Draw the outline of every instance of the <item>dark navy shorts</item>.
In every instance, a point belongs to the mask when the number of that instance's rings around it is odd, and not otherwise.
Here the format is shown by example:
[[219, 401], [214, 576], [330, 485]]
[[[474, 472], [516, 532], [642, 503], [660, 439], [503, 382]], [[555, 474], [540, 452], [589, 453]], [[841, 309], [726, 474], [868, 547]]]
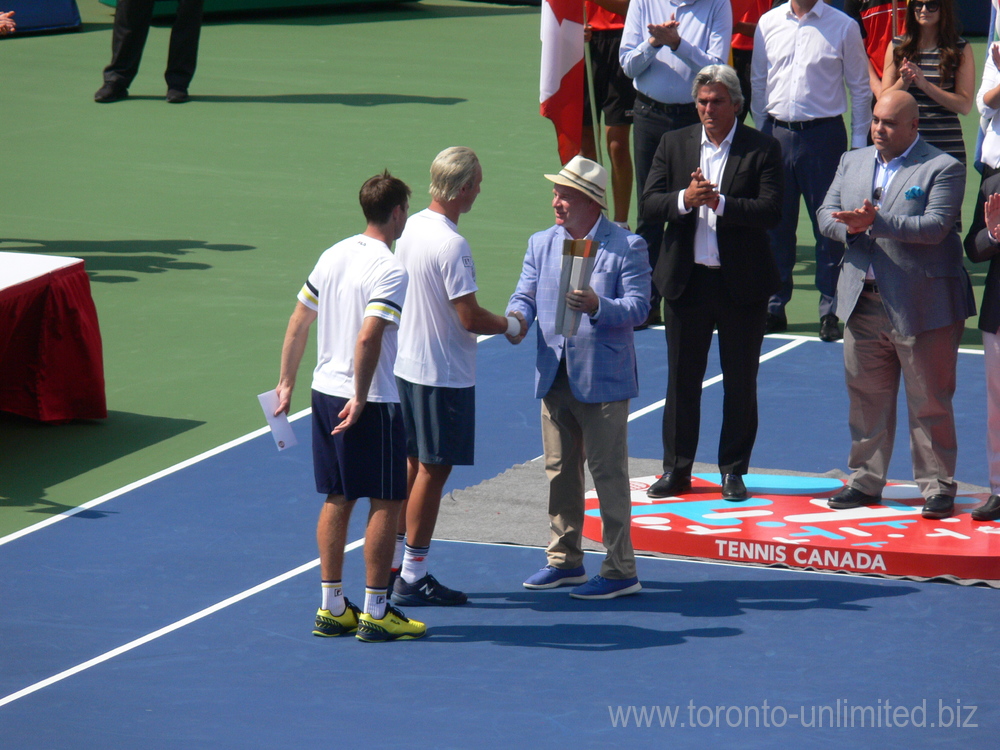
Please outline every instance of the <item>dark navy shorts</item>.
[[406, 438], [400, 407], [397, 403], [366, 403], [358, 421], [344, 432], [332, 436], [331, 431], [343, 420], [338, 416], [349, 399], [328, 395], [312, 390], [313, 460], [317, 492], [327, 495], [344, 495], [349, 501], [364, 497], [389, 500], [405, 500], [407, 496]]
[[406, 432], [406, 444], [408, 456], [417, 458], [421, 463], [453, 466], [460, 465], [472, 465], [474, 461], [475, 419], [475, 387], [454, 388], [420, 385], [396, 378]]

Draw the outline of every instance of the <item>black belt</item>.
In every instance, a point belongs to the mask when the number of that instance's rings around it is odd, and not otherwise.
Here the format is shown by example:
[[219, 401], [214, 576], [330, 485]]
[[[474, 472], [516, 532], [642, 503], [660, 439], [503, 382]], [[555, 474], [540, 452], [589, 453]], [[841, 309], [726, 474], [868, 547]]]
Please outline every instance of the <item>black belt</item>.
[[865, 281], [863, 286], [863, 290], [870, 293], [879, 294], [879, 288], [876, 282]]
[[837, 116], [814, 119], [805, 121], [789, 122], [778, 120], [772, 116], [768, 116], [772, 123], [776, 126], [797, 132], [811, 129], [818, 126], [825, 124], [843, 120], [842, 116]]
[[636, 91], [636, 99], [641, 102], [647, 105], [654, 110], [669, 115], [680, 114], [696, 110], [695, 104], [692, 102], [673, 104], [667, 104], [651, 98], [641, 92]]

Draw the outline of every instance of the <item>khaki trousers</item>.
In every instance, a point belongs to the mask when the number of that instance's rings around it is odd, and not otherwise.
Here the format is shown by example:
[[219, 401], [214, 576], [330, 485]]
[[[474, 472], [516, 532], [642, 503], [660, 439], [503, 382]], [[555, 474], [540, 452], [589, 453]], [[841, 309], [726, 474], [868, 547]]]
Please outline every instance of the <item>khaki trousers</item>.
[[847, 387], [850, 400], [849, 423], [852, 442], [849, 463], [852, 473], [849, 485], [870, 495], [879, 495], [885, 485], [895, 437], [899, 379], [902, 374], [906, 392], [914, 479], [925, 498], [939, 494], [955, 497], [957, 485], [954, 479], [957, 456], [957, 443], [952, 402], [956, 386], [957, 351], [964, 327], [963, 321], [912, 336], [904, 336], [893, 329], [878, 293], [864, 290], [845, 327], [844, 356]]
[[549, 482], [549, 509], [551, 540], [547, 550], [548, 564], [564, 569], [582, 566], [584, 554], [581, 546], [584, 517], [584, 460], [591, 471], [599, 498], [603, 530], [602, 542], [608, 551], [599, 574], [611, 580], [636, 577], [635, 558], [630, 536], [631, 508], [627, 437], [628, 400], [599, 403], [582, 403], [572, 395], [565, 369], [561, 367], [550, 391], [542, 400], [541, 421], [545, 466]]

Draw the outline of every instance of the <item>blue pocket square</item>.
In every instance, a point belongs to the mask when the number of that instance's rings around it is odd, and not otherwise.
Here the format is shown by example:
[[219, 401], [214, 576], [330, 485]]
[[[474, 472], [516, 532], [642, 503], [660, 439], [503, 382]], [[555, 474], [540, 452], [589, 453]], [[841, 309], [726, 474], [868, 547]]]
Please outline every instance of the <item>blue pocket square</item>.
[[905, 195], [906, 200], [914, 200], [921, 197], [925, 194], [923, 189], [919, 186], [915, 185], [906, 190]]

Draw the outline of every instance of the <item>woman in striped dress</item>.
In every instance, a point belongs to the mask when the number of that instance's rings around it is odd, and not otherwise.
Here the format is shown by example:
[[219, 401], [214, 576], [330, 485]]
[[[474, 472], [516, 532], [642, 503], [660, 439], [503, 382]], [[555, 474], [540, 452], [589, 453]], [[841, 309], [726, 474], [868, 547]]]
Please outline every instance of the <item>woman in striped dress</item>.
[[907, 5], [905, 32], [887, 48], [883, 79], [883, 94], [890, 90], [901, 89], [909, 91], [917, 101], [919, 109], [919, 131], [920, 137], [966, 164], [966, 157], [961, 124], [957, 115], [970, 113], [975, 93], [975, 65], [971, 45], [958, 35], [955, 22], [954, 0], [910, 0]]

